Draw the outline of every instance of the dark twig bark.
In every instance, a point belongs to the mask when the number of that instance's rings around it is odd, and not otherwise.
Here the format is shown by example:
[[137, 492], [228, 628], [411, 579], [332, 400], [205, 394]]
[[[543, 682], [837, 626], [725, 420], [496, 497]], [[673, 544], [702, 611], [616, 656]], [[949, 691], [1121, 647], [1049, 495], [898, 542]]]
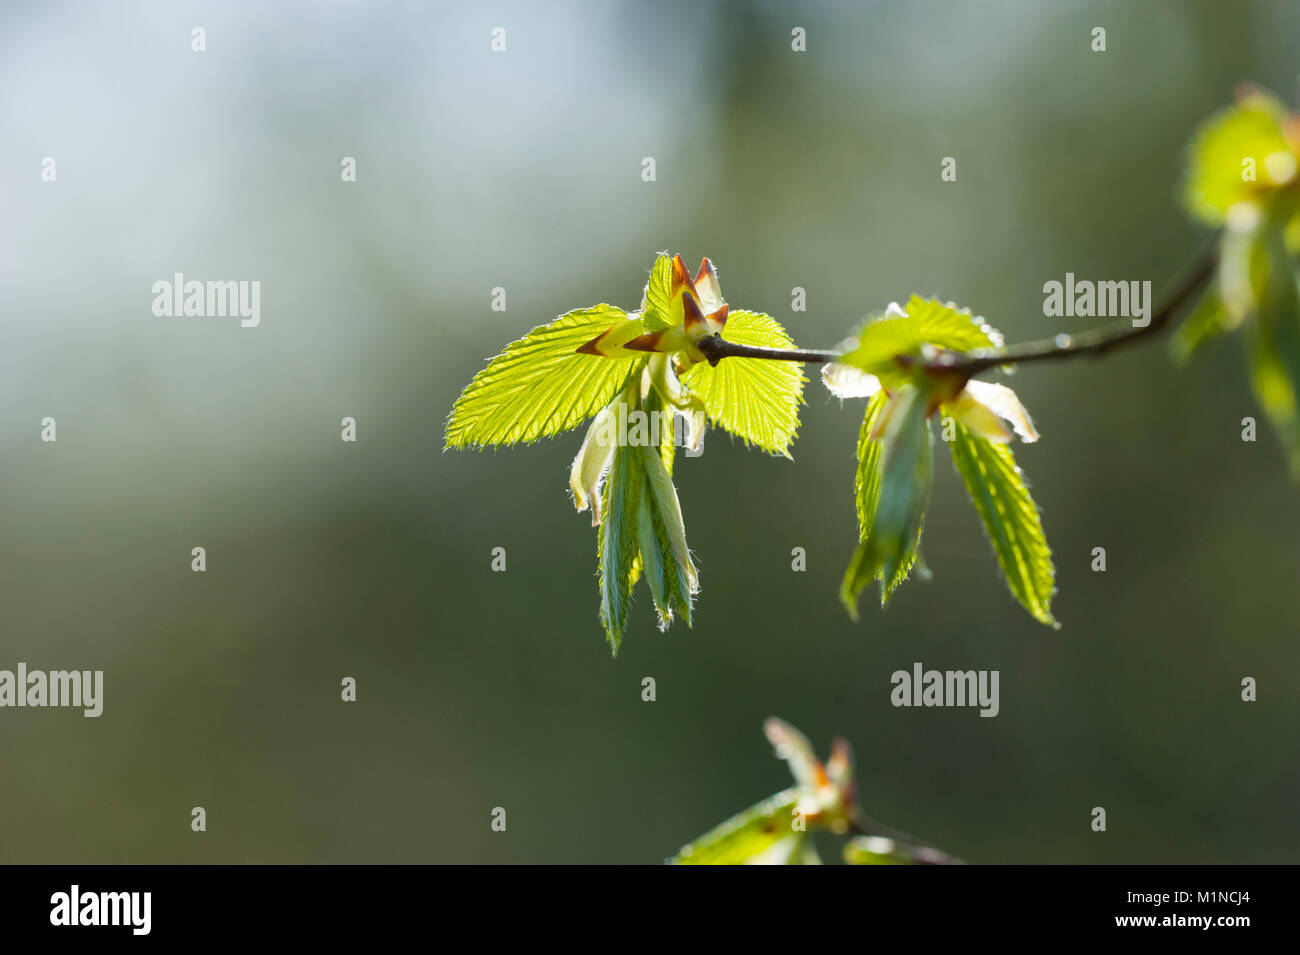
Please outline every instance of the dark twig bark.
[[[935, 371], [960, 372], [968, 378], [995, 367], [1089, 356], [1096, 357], [1154, 336], [1172, 327], [1178, 314], [1213, 276], [1217, 265], [1216, 243], [1210, 243], [1186, 270], [1145, 326], [1127, 326], [1098, 329], [1075, 335], [1064, 334], [1007, 348], [964, 352], [942, 351], [926, 357], [901, 356], [898, 360], [905, 365]], [[715, 335], [701, 341], [697, 346], [712, 366], [725, 357], [738, 357], [818, 363], [833, 362], [840, 357], [838, 352], [827, 350], [784, 349], [762, 348], [734, 343]]]

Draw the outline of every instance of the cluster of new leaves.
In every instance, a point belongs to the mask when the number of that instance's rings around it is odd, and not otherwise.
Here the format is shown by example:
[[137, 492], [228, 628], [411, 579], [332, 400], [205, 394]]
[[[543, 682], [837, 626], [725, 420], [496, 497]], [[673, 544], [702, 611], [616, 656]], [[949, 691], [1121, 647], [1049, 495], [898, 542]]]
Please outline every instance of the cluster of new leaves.
[[682, 514], [672, 476], [678, 432], [689, 451], [698, 451], [708, 421], [766, 452], [787, 456], [796, 432], [805, 378], [798, 364], [735, 357], [712, 367], [697, 346], [706, 335], [745, 345], [788, 349], [794, 344], [776, 321], [766, 314], [730, 309], [723, 299], [715, 268], [706, 258], [693, 278], [679, 256], [660, 255], [654, 263], [639, 311], [629, 313], [607, 304], [572, 311], [512, 342], [478, 374], [457, 399], [446, 425], [446, 448], [512, 445], [558, 434], [593, 419], [571, 470], [570, 485], [577, 510], [591, 510], [597, 538], [601, 622], [615, 654], [626, 628], [633, 586], [645, 577], [662, 630], [679, 614], [689, 625], [699, 578], [686, 541]]
[[1218, 274], [1192, 314], [1179, 328], [1172, 342], [1175, 356], [1184, 361], [1208, 340], [1237, 329], [1243, 330], [1252, 387], [1288, 455], [1293, 476], [1300, 479], [1300, 293], [1296, 282], [1300, 245], [1300, 116], [1290, 113], [1274, 98], [1252, 87], [1240, 90], [1236, 105], [1215, 116], [1203, 126], [1192, 143], [1185, 198], [1192, 213], [1207, 224], [1221, 227]]
[[1029, 443], [1039, 436], [1015, 393], [1004, 385], [974, 380], [959, 371], [936, 369], [929, 361], [943, 351], [962, 353], [1002, 348], [1002, 336], [976, 316], [952, 305], [913, 296], [904, 308], [895, 303], [842, 346], [839, 361], [823, 367], [823, 379], [836, 396], [869, 398], [859, 437], [855, 490], [860, 539], [843, 581], [840, 597], [856, 619], [859, 594], [874, 581], [879, 583], [882, 607], [914, 568], [926, 574], [921, 552], [921, 537], [933, 480], [933, 432], [930, 420], [937, 416], [957, 469], [976, 508], [1011, 593], [1039, 622], [1056, 626], [1049, 606], [1054, 590], [1054, 569], [1037, 508], [1008, 445], [1014, 434]]
[[843, 859], [850, 864], [942, 864], [956, 862], [942, 853], [874, 823], [863, 815], [858, 804], [851, 748], [843, 739], [834, 740], [831, 758], [823, 765], [804, 735], [781, 719], [769, 718], [763, 727], [778, 756], [788, 761], [796, 785], [756, 804], [684, 847], [670, 862], [676, 864], [820, 864], [812, 836], [819, 831], [855, 836], [843, 846]]

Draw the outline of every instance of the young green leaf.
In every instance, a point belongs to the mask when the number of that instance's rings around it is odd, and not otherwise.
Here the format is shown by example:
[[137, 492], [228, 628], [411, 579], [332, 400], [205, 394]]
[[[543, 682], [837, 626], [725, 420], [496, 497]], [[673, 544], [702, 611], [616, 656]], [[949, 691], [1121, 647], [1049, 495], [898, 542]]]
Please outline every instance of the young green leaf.
[[978, 349], [1003, 347], [1003, 339], [999, 333], [968, 309], [958, 309], [955, 305], [913, 295], [904, 309], [893, 303], [881, 317], [865, 324], [840, 359], [840, 363], [850, 365], [878, 378], [885, 387], [893, 390], [914, 383], [912, 374], [897, 363], [897, 357], [918, 355], [924, 345], [961, 352]]
[[871, 535], [880, 488], [880, 479], [883, 445], [872, 437], [888, 397], [884, 391], [877, 391], [868, 401], [857, 444], [857, 467], [854, 485], [859, 533], [859, 542], [845, 575], [841, 588], [841, 599], [853, 621], [858, 619], [858, 596], [870, 583], [878, 578], [878, 567], [872, 563], [870, 550], [867, 545]]
[[[703, 400], [709, 419], [732, 434], [771, 453], [789, 457], [789, 448], [795, 437], [799, 423], [799, 407], [803, 402], [802, 392], [806, 379], [799, 363], [736, 357], [729, 357], [712, 367], [706, 362], [695, 363], [682, 377], [682, 382]], [[794, 343], [779, 323], [766, 314], [738, 310], [729, 312], [722, 335], [725, 340], [747, 345], [789, 349]]]
[[650, 275], [643, 293], [642, 306], [642, 319], [648, 332], [666, 328], [673, 323], [672, 292], [672, 257], [665, 252], [658, 255], [652, 267]]
[[1009, 589], [1019, 602], [1038, 620], [1047, 625], [1058, 626], [1049, 608], [1054, 591], [1054, 568], [1039, 513], [1009, 447], [979, 437], [958, 421], [951, 446], [954, 464], [964, 483], [991, 543]]
[[601, 411], [643, 366], [646, 359], [631, 352], [621, 358], [577, 353], [577, 349], [628, 319], [624, 311], [604, 304], [567, 313], [512, 343], [475, 376], [456, 401], [446, 425], [445, 442], [447, 448], [525, 443], [571, 429]]
[[1252, 261], [1252, 273], [1258, 313], [1248, 341], [1252, 386], [1260, 403], [1270, 418], [1289, 457], [1293, 477], [1300, 480], [1300, 424], [1297, 420], [1297, 405], [1300, 401], [1300, 293], [1280, 229], [1273, 227], [1262, 230]]
[[1170, 343], [1171, 354], [1177, 363], [1185, 364], [1206, 344], [1231, 330], [1234, 326], [1227, 312], [1217, 282], [1208, 287], [1191, 312], [1176, 329]]
[[882, 419], [884, 451], [879, 495], [871, 533], [868, 543], [869, 559], [877, 566], [882, 584], [882, 606], [907, 575], [917, 559], [922, 526], [933, 482], [933, 447], [927, 407], [928, 397], [919, 388], [907, 388], [894, 398], [895, 408], [887, 407]]
[[1294, 181], [1297, 173], [1297, 143], [1288, 140], [1286, 129], [1291, 120], [1281, 102], [1257, 90], [1247, 89], [1237, 104], [1215, 115], [1201, 127], [1192, 143], [1188, 175], [1185, 188], [1185, 200], [1192, 213], [1206, 223], [1217, 226], [1224, 223], [1229, 210], [1240, 203], [1267, 203], [1270, 194]]
[[[648, 494], [653, 500], [655, 513], [673, 558], [688, 588], [688, 595], [698, 591], [698, 580], [686, 540], [684, 525], [677, 494], [670, 475], [664, 465], [658, 447], [643, 447], [638, 449], [641, 453]], [[682, 613], [689, 621], [689, 612]]]
[[681, 849], [670, 862], [674, 864], [705, 865], [776, 864], [797, 864], [813, 861], [806, 853], [811, 844], [807, 833], [794, 829], [801, 792], [800, 788], [791, 788], [775, 795], [738, 814]]
[[592, 513], [592, 527], [598, 527], [602, 518], [602, 497], [600, 490], [605, 476], [612, 462], [617, 441], [616, 427], [620, 402], [615, 401], [600, 411], [593, 420], [582, 446], [571, 467], [570, 485], [576, 510], [582, 512], [590, 506]]
[[639, 523], [641, 497], [645, 490], [645, 477], [641, 449], [621, 443], [616, 449], [604, 488], [603, 519], [598, 530], [598, 558], [601, 620], [613, 652], [617, 654], [626, 625], [633, 587], [640, 574]]

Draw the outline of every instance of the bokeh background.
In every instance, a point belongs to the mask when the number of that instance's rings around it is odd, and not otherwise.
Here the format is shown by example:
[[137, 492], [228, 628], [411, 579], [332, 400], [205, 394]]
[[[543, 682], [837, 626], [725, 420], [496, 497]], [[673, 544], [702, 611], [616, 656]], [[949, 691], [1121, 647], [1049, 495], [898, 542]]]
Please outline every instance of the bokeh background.
[[[935, 575], [852, 625], [835, 598], [855, 537], [851, 487], [861, 403], [835, 401], [813, 380], [793, 462], [749, 451], [717, 432], [678, 468], [680, 494], [703, 582], [695, 629], [657, 633], [643, 588], [620, 656], [612, 661], [598, 624], [593, 532], [565, 495], [577, 433], [514, 451], [441, 453], [442, 422], [459, 389], [506, 342], [568, 308], [607, 300], [634, 308], [656, 250], [713, 256], [732, 304], [772, 312], [803, 346], [833, 346], [864, 315], [915, 291], [968, 303], [1015, 341], [1084, 328], [1087, 320], [1042, 317], [1042, 283], [1065, 277], [1169, 281], [1206, 239], [1178, 206], [1184, 148], [1195, 126], [1248, 78], [1296, 100], [1300, 10], [1288, 2], [601, 4], [29, 3], [0, 8], [0, 667], [104, 669], [105, 711], [97, 721], [68, 710], [0, 710], [0, 862], [658, 862], [715, 823], [789, 783], [760, 730], [769, 713], [800, 725], [823, 751], [834, 733], [854, 742], [868, 812], [972, 862], [1295, 862], [1300, 841], [1300, 745], [1297, 498], [1270, 433], [1243, 444], [1239, 422], [1256, 412], [1234, 340], [1178, 371], [1157, 342], [1095, 362], [1023, 369], [1014, 381], [1045, 437], [1020, 450], [1058, 559], [1060, 632], [1038, 626], [1007, 595], [974, 513], [941, 447], [925, 551]], [[912, 665], [1001, 670], [1001, 713], [891, 708], [889, 674]], [[192, 278], [261, 280], [263, 323], [153, 317], [151, 284], [180, 271]], [[1259, 679], [1259, 703], [1239, 702], [1242, 677]], [[342, 677], [358, 679], [359, 702], [339, 702]], [[341, 417], [358, 419], [358, 443], [340, 442]], [[941, 157], [958, 158], [958, 182], [940, 182]], [[492, 547], [507, 547], [508, 572], [489, 571]], [[358, 182], [340, 182], [341, 157], [357, 158]], [[1109, 572], [1089, 571], [1094, 546], [1107, 547]], [[791, 573], [791, 547], [807, 548], [808, 572]], [[206, 807], [208, 832], [190, 832], [191, 807]], [[208, 572], [190, 572], [193, 546], [207, 547]], [[42, 417], [57, 418], [57, 443], [39, 441]], [[807, 288], [808, 311], [791, 313], [791, 287]], [[489, 310], [491, 287], [507, 288], [508, 311]], [[642, 677], [657, 678], [658, 702], [641, 702]], [[790, 51], [792, 27], [807, 29], [807, 53]], [[642, 156], [657, 158], [657, 182], [640, 180]], [[1107, 52], [1090, 51], [1092, 27], [1107, 28]], [[489, 830], [494, 806], [508, 809], [508, 831]], [[1096, 805], [1110, 814], [1104, 835], [1088, 826]], [[206, 29], [207, 53], [190, 51], [192, 27]], [[44, 156], [56, 157], [57, 183], [39, 179]], [[507, 28], [506, 53], [488, 49], [495, 26]]]

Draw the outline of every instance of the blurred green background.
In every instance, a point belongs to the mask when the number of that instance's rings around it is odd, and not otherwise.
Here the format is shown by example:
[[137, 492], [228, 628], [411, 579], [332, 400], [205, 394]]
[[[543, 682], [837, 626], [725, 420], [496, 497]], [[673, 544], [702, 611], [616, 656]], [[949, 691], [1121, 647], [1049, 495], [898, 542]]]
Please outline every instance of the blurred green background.
[[[581, 435], [493, 453], [441, 453], [442, 422], [460, 388], [508, 341], [566, 309], [605, 300], [634, 308], [656, 250], [713, 257], [732, 305], [771, 311], [803, 346], [834, 346], [863, 315], [916, 291], [968, 304], [1016, 341], [1086, 327], [1088, 320], [1043, 318], [1042, 283], [1057, 278], [1170, 280], [1205, 240], [1177, 203], [1184, 147], [1196, 125], [1250, 78], [1295, 102], [1300, 9], [1288, 2], [667, 4], [7, 3], [0, 12], [0, 318], [0, 668], [103, 668], [106, 706], [98, 721], [67, 710], [0, 710], [0, 862], [652, 862], [790, 780], [760, 732], [769, 713], [793, 721], [824, 751], [833, 733], [855, 744], [866, 811], [971, 862], [1296, 862], [1300, 787], [1296, 494], [1263, 418], [1258, 444], [1240, 441], [1240, 418], [1257, 415], [1234, 340], [1180, 372], [1155, 343], [1096, 362], [1024, 369], [1014, 380], [1044, 439], [1019, 450], [1058, 559], [1060, 632], [1038, 626], [1007, 595], [975, 515], [941, 447], [925, 551], [935, 579], [907, 584], [883, 615], [867, 600], [856, 626], [835, 598], [855, 537], [851, 489], [861, 402], [838, 403], [814, 379], [793, 461], [766, 458], [712, 431], [701, 458], [679, 460], [679, 490], [703, 585], [695, 628], [657, 633], [643, 584], [620, 658], [611, 660], [598, 623], [593, 531], [566, 499], [567, 469]], [[891, 708], [889, 674], [912, 665], [1001, 670], [1001, 713]], [[262, 323], [153, 317], [151, 284], [180, 270], [190, 278], [262, 281]], [[1259, 679], [1259, 703], [1239, 702], [1242, 677]], [[339, 441], [342, 416], [358, 419], [358, 443]], [[342, 677], [358, 679], [358, 703], [339, 702]], [[808, 312], [790, 313], [791, 287], [807, 288]], [[958, 182], [939, 181], [942, 157], [958, 158]], [[57, 444], [38, 440], [42, 417], [57, 418]], [[492, 547], [508, 548], [508, 572], [489, 571]], [[1094, 546], [1107, 547], [1109, 572], [1089, 572]], [[358, 182], [340, 182], [341, 157], [357, 158]], [[808, 572], [790, 572], [791, 547], [807, 548]], [[208, 832], [190, 832], [192, 806], [207, 808]], [[208, 572], [190, 572], [193, 546], [207, 547]], [[508, 311], [489, 310], [491, 287], [507, 288]], [[640, 701], [642, 677], [657, 678], [658, 702]], [[1092, 27], [1107, 28], [1107, 52], [1090, 52]], [[42, 157], [56, 157], [58, 182], [40, 181]], [[790, 51], [792, 27], [807, 29], [807, 53]], [[657, 182], [640, 180], [642, 156], [657, 158]], [[508, 809], [507, 832], [489, 830], [494, 806]], [[207, 53], [190, 51], [192, 27], [206, 28]], [[495, 26], [507, 28], [507, 52], [488, 50]], [[1110, 814], [1104, 835], [1088, 826], [1096, 805]]]

